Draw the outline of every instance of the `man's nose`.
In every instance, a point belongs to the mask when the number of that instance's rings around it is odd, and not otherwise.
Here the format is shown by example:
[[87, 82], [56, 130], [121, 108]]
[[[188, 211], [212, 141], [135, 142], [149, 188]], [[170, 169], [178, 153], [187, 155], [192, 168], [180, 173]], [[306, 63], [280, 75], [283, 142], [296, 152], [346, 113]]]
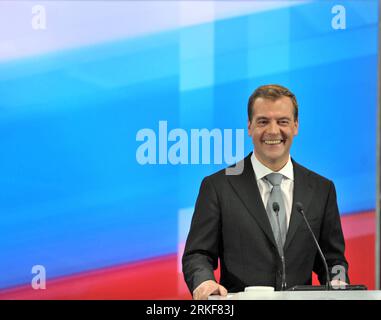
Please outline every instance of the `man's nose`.
[[267, 132], [270, 134], [278, 134], [279, 132], [279, 127], [276, 121], [270, 121]]

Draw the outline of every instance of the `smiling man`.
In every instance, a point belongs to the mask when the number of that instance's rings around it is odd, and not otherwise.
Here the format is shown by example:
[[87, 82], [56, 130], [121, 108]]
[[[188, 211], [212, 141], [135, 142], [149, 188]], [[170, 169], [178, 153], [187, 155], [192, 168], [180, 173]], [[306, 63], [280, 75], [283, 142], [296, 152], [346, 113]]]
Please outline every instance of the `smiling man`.
[[[183, 257], [183, 271], [185, 280], [194, 299], [205, 299], [212, 294], [226, 295], [228, 291], [235, 292], [243, 291], [246, 286], [272, 286], [277, 290], [286, 289], [296, 285], [311, 285], [312, 271], [317, 274], [322, 285], [326, 283], [326, 273], [309, 230], [302, 220], [295, 204], [299, 202], [303, 204], [306, 216], [326, 258], [331, 278], [339, 278], [349, 284], [347, 273], [348, 265], [344, 255], [345, 246], [337, 204], [335, 188], [333, 182], [301, 166], [290, 157], [290, 150], [294, 138], [298, 133], [298, 105], [295, 96], [285, 87], [278, 85], [265, 85], [256, 89], [249, 99], [248, 106], [248, 132], [253, 141], [254, 151], [241, 161], [243, 172], [238, 175], [229, 175], [227, 170], [222, 170], [204, 179], [201, 185]], [[221, 272], [220, 283], [216, 282], [213, 271], [218, 265], [219, 259]], [[344, 274], [335, 274], [333, 270], [343, 270]]]
[[[289, 159], [290, 150], [293, 138], [298, 132], [297, 106], [295, 98], [295, 105], [289, 96], [281, 96], [272, 101], [270, 95], [266, 98], [260, 96], [262, 91], [257, 91], [250, 100], [248, 112], [249, 113], [248, 128], [249, 135], [251, 136], [255, 147], [254, 152], [255, 157], [263, 164], [274, 171], [278, 171], [283, 168]], [[253, 101], [255, 101], [255, 107], [253, 107]]]

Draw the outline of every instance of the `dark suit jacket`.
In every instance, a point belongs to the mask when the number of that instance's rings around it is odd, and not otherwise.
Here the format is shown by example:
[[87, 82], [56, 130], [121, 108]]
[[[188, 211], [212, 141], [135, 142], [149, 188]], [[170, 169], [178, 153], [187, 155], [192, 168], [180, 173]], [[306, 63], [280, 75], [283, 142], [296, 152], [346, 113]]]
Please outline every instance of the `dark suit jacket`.
[[[220, 282], [230, 292], [243, 291], [246, 286], [261, 285], [274, 287], [279, 291], [281, 284], [282, 266], [269, 220], [257, 184], [249, 154], [243, 161], [244, 167], [241, 175], [225, 175], [225, 169], [207, 177], [202, 182], [182, 260], [184, 277], [191, 293], [203, 280], [215, 280], [213, 270], [217, 268], [219, 258], [221, 274]], [[337, 204], [334, 184], [329, 180], [301, 166], [292, 159], [294, 171], [294, 190], [292, 211], [284, 249], [285, 253], [287, 286], [311, 284], [313, 270], [317, 273], [320, 282], [324, 284], [326, 277], [323, 265], [312, 238], [300, 214], [295, 210], [295, 202], [303, 203], [306, 216], [327, 260], [330, 271], [334, 265], [344, 266], [347, 275], [348, 264], [344, 256], [345, 246]]]

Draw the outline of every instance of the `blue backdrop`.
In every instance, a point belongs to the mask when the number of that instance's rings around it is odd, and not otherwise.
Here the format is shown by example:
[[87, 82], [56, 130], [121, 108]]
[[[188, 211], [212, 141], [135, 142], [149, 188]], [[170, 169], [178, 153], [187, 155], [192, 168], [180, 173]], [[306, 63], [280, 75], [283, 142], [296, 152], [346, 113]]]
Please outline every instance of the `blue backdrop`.
[[[0, 288], [30, 282], [32, 265], [45, 265], [49, 278], [177, 252], [179, 209], [193, 207], [202, 177], [222, 168], [227, 164], [141, 165], [136, 161], [136, 150], [142, 142], [136, 141], [137, 131], [148, 127], [158, 133], [159, 121], [167, 121], [168, 129], [182, 128], [189, 133], [192, 128], [246, 129], [247, 120], [246, 107], [248, 97], [257, 86], [268, 83], [278, 83], [289, 87], [297, 96], [300, 107], [300, 131], [294, 142], [292, 155], [296, 161], [333, 180], [337, 189], [340, 212], [344, 214], [375, 208], [376, 162], [377, 66], [377, 1], [345, 1], [346, 30], [334, 30], [331, 24], [333, 2], [323, 1], [237, 14], [229, 17], [217, 17], [203, 22], [127, 37], [0, 60]], [[245, 130], [245, 154], [253, 150]]]

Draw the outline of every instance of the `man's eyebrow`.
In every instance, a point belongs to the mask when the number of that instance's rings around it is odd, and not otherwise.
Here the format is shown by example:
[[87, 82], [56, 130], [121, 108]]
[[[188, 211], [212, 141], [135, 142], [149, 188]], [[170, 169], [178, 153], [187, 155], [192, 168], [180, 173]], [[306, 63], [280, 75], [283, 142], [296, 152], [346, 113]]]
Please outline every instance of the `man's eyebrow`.
[[[265, 116], [258, 116], [257, 118], [256, 116], [256, 121], [263, 120], [268, 120], [269, 118]], [[282, 116], [284, 117], [277, 118], [277, 120], [291, 120], [291, 118], [287, 116]]]
[[256, 116], [256, 121], [261, 120], [267, 120], [270, 118], [263, 116], [258, 116], [257, 118]]

